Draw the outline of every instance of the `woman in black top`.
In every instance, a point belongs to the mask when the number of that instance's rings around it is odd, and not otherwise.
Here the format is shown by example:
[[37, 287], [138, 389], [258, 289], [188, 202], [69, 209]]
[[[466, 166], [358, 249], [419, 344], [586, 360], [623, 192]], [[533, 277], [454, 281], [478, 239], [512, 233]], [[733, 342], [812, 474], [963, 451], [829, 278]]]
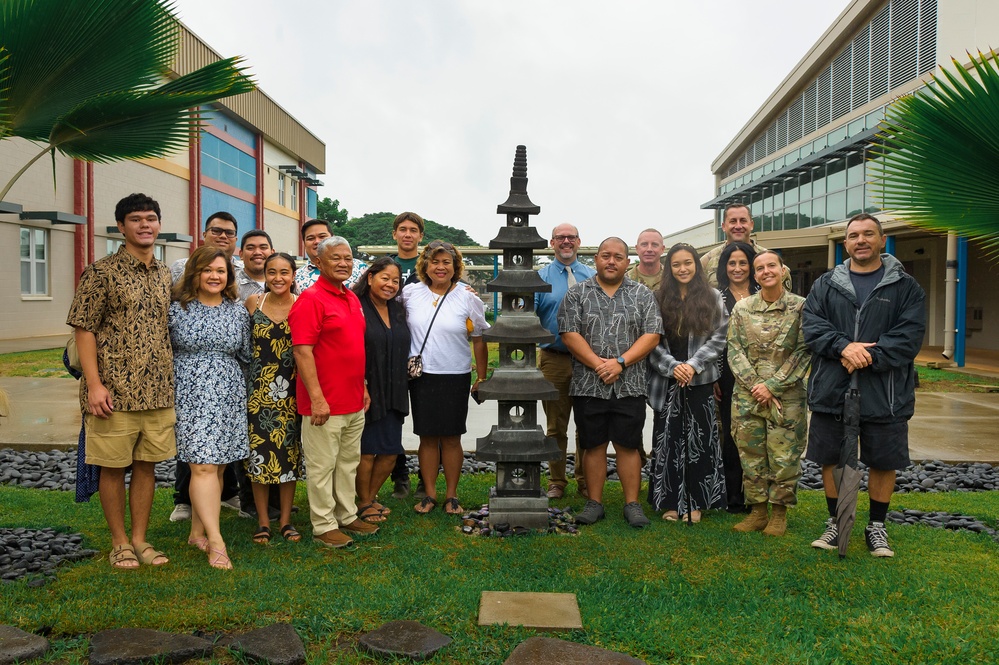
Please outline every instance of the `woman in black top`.
[[394, 467], [397, 455], [404, 454], [402, 443], [402, 424], [409, 411], [407, 361], [410, 350], [411, 339], [404, 308], [395, 300], [401, 285], [401, 271], [398, 264], [389, 257], [382, 257], [374, 262], [352, 288], [360, 300], [366, 321], [365, 341], [366, 369], [365, 377], [372, 404], [365, 415], [365, 425], [361, 440], [361, 457], [356, 476], [359, 518], [368, 522], [383, 522], [390, 511], [377, 501], [377, 494]]
[[[738, 451], [732, 434], [731, 407], [735, 379], [728, 363], [726, 349], [718, 359], [721, 375], [717, 385], [716, 396], [719, 400], [718, 410], [722, 428], [722, 452], [729, 512], [738, 513], [746, 510], [744, 497], [742, 467]], [[731, 315], [732, 310], [737, 302], [759, 291], [753, 272], [754, 247], [746, 243], [732, 241], [722, 250], [716, 275], [719, 290], [723, 296], [727, 313]]]

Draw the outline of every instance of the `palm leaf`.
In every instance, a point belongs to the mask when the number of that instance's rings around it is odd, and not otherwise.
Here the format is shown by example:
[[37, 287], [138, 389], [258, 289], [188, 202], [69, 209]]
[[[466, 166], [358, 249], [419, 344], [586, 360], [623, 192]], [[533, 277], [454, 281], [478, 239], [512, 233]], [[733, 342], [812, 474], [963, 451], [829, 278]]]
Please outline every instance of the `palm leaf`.
[[5, 0], [0, 5], [0, 44], [10, 56], [0, 87], [7, 88], [0, 109], [0, 138], [11, 135], [39, 141], [47, 139], [54, 122], [61, 116], [90, 98], [114, 91], [156, 85], [166, 73], [179, 47], [179, 27], [170, 2], [154, 0]]
[[58, 120], [47, 137], [50, 146], [69, 157], [98, 162], [165, 156], [187, 146], [190, 135], [200, 127], [201, 120], [196, 113], [199, 106], [226, 97], [251, 91], [255, 85], [238, 65], [240, 58], [231, 58], [212, 63], [196, 71], [149, 91], [121, 91], [104, 94], [84, 102]]
[[941, 75], [932, 75], [932, 83], [917, 93], [901, 98], [889, 106], [880, 134], [885, 147], [872, 165], [882, 209], [898, 211], [908, 223], [939, 232], [953, 232], [966, 237], [980, 239], [991, 255], [999, 254], [999, 170], [995, 166], [999, 161], [999, 70], [994, 59], [986, 59], [980, 52], [978, 58], [971, 56], [974, 74], [953, 60], [955, 73], [941, 67]]

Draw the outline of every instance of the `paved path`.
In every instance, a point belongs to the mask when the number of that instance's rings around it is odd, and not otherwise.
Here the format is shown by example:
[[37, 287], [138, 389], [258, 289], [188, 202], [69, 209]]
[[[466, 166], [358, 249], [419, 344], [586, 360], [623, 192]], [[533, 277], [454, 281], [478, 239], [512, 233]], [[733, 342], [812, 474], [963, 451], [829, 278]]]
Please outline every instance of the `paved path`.
[[[916, 413], [910, 424], [910, 449], [913, 460], [936, 459], [951, 462], [975, 461], [999, 464], [999, 394], [983, 393], [918, 393]], [[78, 383], [73, 379], [0, 377], [0, 387], [8, 391], [12, 404], [11, 417], [0, 421], [0, 447], [47, 449], [55, 447], [66, 448], [76, 445], [79, 431]], [[479, 405], [469, 400], [468, 432], [462, 439], [464, 450], [475, 451], [476, 438], [486, 436], [496, 421], [497, 403], [489, 402]], [[416, 451], [419, 441], [406, 427], [403, 444], [408, 451]], [[645, 441], [651, 442], [652, 418], [649, 410], [645, 431]], [[574, 426], [570, 423], [570, 451], [573, 447]]]

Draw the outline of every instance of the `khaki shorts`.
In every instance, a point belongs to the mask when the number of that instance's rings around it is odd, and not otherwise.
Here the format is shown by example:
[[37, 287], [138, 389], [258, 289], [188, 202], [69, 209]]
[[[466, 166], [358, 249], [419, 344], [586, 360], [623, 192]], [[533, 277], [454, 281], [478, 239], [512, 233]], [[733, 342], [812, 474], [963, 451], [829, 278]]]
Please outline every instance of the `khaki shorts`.
[[114, 411], [108, 419], [102, 419], [90, 414], [85, 414], [84, 423], [86, 438], [86, 463], [111, 468], [126, 468], [134, 461], [158, 462], [170, 459], [176, 455], [176, 443], [174, 427], [176, 420], [174, 407], [165, 408], [139, 411]]

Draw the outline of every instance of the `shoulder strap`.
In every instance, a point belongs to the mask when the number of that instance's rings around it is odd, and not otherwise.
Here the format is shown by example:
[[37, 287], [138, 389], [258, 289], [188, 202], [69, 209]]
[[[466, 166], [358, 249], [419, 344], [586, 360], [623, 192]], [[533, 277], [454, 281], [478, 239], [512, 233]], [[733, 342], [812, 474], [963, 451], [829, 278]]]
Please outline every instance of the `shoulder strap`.
[[429, 334], [437, 315], [442, 307], [447, 296], [454, 287], [453, 284], [443, 295], [438, 303], [433, 316], [429, 325], [423, 342], [420, 349], [419, 355], [421, 356], [426, 345]]

